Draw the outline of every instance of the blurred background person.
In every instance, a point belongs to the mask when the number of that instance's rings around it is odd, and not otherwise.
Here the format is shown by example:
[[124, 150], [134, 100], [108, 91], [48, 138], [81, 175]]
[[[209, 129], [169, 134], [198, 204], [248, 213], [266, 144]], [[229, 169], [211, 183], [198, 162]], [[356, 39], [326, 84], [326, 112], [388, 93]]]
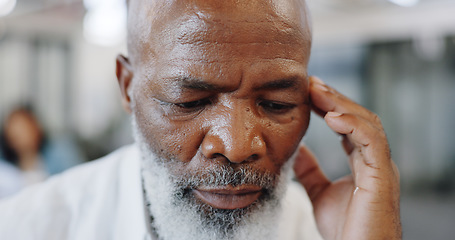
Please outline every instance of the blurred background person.
[[2, 146], [4, 158], [21, 170], [25, 186], [44, 181], [48, 176], [48, 171], [45, 166], [44, 160], [41, 153], [45, 143], [45, 139], [43, 131], [31, 111], [22, 108], [11, 111], [13, 112], [8, 117], [4, 125]]
[[21, 107], [15, 109], [9, 114], [4, 123], [1, 136], [1, 150], [4, 160], [17, 169], [19, 174], [15, 173], [10, 166], [8, 171], [10, 176], [15, 175], [9, 178], [3, 176], [3, 181], [11, 182], [7, 185], [15, 185], [12, 182], [16, 181], [19, 186], [26, 187], [36, 183], [41, 182], [51, 175], [59, 173], [81, 162], [81, 155], [70, 142], [61, 140], [53, 141], [46, 137], [44, 131], [30, 107]]

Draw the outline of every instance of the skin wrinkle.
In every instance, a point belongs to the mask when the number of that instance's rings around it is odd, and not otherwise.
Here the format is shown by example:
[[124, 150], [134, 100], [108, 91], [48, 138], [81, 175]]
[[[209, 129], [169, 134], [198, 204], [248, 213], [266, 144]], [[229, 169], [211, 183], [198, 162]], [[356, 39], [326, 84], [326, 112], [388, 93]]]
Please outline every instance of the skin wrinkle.
[[[221, 41], [230, 42], [225, 39], [230, 39], [223, 34], [228, 31], [224, 28], [219, 29], [218, 32], [213, 29], [209, 28], [204, 31], [196, 31], [195, 33], [191, 34], [191, 30], [187, 30], [190, 28], [185, 24], [185, 19], [180, 19], [179, 21], [175, 20], [183, 27], [183, 35], [187, 34], [191, 35], [191, 36], [192, 40], [187, 43], [195, 43], [196, 39], [194, 35], [198, 35], [205, 40], [199, 40], [208, 44], [210, 41], [210, 39], [206, 39], [207, 35], [216, 36], [222, 34]], [[176, 28], [170, 24], [169, 27], [170, 31], [164, 31], [165, 35], [158, 34], [160, 38], [168, 39], [174, 37], [179, 34], [175, 34], [176, 31], [179, 32], [179, 30], [175, 30]], [[296, 44], [302, 44], [302, 39], [304, 39], [301, 34], [294, 34], [284, 33], [283, 36], [289, 37], [291, 34], [295, 40]], [[284, 38], [276, 36], [274, 41], [283, 41]], [[237, 37], [246, 34], [232, 34], [231, 38], [232, 37], [236, 38]], [[240, 41], [231, 41], [234, 42], [245, 42], [244, 38], [240, 38]], [[262, 43], [265, 38], [263, 36], [260, 38]], [[239, 28], [238, 24], [234, 24], [235, 28]], [[193, 25], [195, 24], [193, 20], [189, 22]], [[292, 47], [292, 51], [295, 51], [296, 47]], [[288, 56], [288, 53], [286, 53], [282, 56]], [[219, 39], [214, 42], [221, 42]], [[251, 27], [246, 27], [246, 29], [251, 29]], [[305, 57], [305, 54], [300, 55]], [[308, 39], [304, 40], [308, 42]], [[165, 45], [160, 47], [166, 47]], [[172, 53], [168, 55], [173, 55]], [[269, 23], [266, 27], [268, 27]], [[252, 34], [250, 33], [248, 36]], [[159, 43], [162, 44], [164, 43]]]
[[[297, 45], [302, 43], [301, 33], [295, 33], [290, 29], [286, 31], [280, 30], [284, 38], [277, 37], [276, 39], [270, 40], [266, 38], [258, 39], [256, 42], [246, 41], [242, 38], [236, 38], [229, 29], [230, 25], [240, 24], [239, 23], [256, 25], [259, 23], [268, 23], [271, 21], [257, 22], [253, 23], [245, 22], [240, 22], [228, 21], [228, 23], [220, 23], [226, 26], [225, 27], [214, 32], [213, 30], [210, 31], [210, 35], [219, 33], [218, 31], [222, 32], [222, 37], [219, 37], [224, 41], [220, 42], [218, 39], [210, 40], [206, 39], [208, 34], [205, 34], [205, 32], [185, 32], [181, 33], [181, 35], [177, 37], [178, 42], [183, 45], [188, 44], [202, 45], [211, 43], [218, 44], [255, 44], [259, 43], [264, 44], [272, 44], [293, 45]], [[225, 37], [233, 37], [233, 40], [224, 40]], [[182, 24], [181, 28], [188, 30], [188, 27]]]
[[[245, 62], [249, 59], [242, 58], [242, 60], [238, 59], [232, 59], [220, 60], [214, 59], [216, 60], [211, 60], [203, 58], [180, 58], [176, 59], [169, 59], [168, 61], [171, 63], [178, 63], [182, 61], [192, 62], [196, 62], [212, 64], [217, 63], [226, 63], [242, 61]], [[276, 57], [263, 58], [262, 61], [269, 61], [282, 60], [286, 61], [299, 62], [297, 61], [292, 59], [288, 59], [283, 57], [278, 56]]]
[[[166, 89], [169, 89], [170, 93], [175, 95], [182, 94], [186, 91], [184, 90], [179, 88], [179, 84], [173, 82], [176, 82], [171, 80], [176, 78], [170, 78], [165, 81], [169, 81], [173, 83], [171, 85], [167, 85]], [[288, 89], [285, 91], [292, 91], [290, 90], [297, 91], [298, 89], [297, 87], [293, 89]], [[224, 90], [228, 92], [233, 90], [229, 90], [229, 88], [225, 88], [227, 89], [221, 89], [219, 90]], [[303, 102], [306, 103], [308, 99], [305, 97]], [[183, 79], [180, 77], [175, 77], [178, 79]], [[172, 98], [169, 94], [167, 97]], [[239, 98], [241, 98], [240, 96]]]
[[[247, 59], [227, 59], [223, 61], [224, 60], [214, 60], [190, 58], [184, 58], [186, 59], [179, 58], [181, 59], [168, 59], [169, 64], [167, 65], [172, 66], [170, 65], [181, 66], [176, 63], [178, 63], [182, 64], [181, 61], [187, 62], [191, 62], [195, 64], [203, 64], [207, 67], [209, 67], [205, 64], [211, 65], [216, 64], [228, 64], [232, 63], [245, 64], [247, 63]], [[286, 61], [294, 63], [299, 63], [298, 61], [291, 59], [284, 58], [280, 57], [274, 57], [272, 58], [264, 58], [263, 57], [262, 62], [272, 62], [278, 60], [282, 61]], [[149, 81], [154, 79], [149, 75], [145, 75], [142, 77], [137, 77]], [[168, 78], [169, 81], [172, 78]]]
[[[252, 18], [242, 19], [241, 21], [235, 20], [239, 18], [237, 17], [233, 17], [235, 18], [228, 17], [226, 18], [223, 14], [219, 14], [219, 10], [218, 13], [215, 17], [220, 17], [229, 22], [239, 23], [241, 22], [252, 23], [268, 21], [270, 23], [275, 24], [275, 22], [270, 21], [270, 19], [277, 18], [279, 14], [277, 14], [277, 8], [274, 9], [274, 11], [269, 11], [271, 10], [267, 7], [263, 8], [263, 9], [265, 17], [263, 17], [267, 20], [259, 20], [256, 18]], [[208, 9], [203, 9], [195, 4], [193, 9], [198, 9], [194, 11], [196, 16], [197, 16], [202, 20], [217, 22], [217, 19], [212, 19], [213, 16], [207, 17], [207, 16], [211, 14], [207, 14], [204, 12], [210, 12], [210, 10]], [[285, 19], [289, 17], [286, 15], [281, 15], [280, 18]], [[284, 10], [283, 8], [282, 12], [287, 12], [288, 14], [291, 9], [288, 9]], [[248, 17], [248, 15], [243, 14], [239, 14], [240, 17]], [[255, 4], [255, 2], [253, 1], [249, 1], [250, 5]], [[248, 6], [249, 9], [254, 8], [256, 8], [256, 6]], [[244, 9], [248, 7], [243, 6], [241, 7], [235, 6], [238, 8], [242, 8]], [[236, 11], [229, 8], [226, 8], [230, 11]], [[263, 5], [268, 5], [267, 3], [263, 2], [262, 1]], [[297, 28], [300, 27], [293, 24], [294, 25], [293, 27]], [[292, 25], [291, 23], [288, 23], [289, 26]]]
[[[187, 47], [176, 50], [171, 50], [170, 54], [171, 57], [164, 57], [164, 59], [169, 60], [172, 64], [173, 62], [177, 63], [181, 61], [189, 61], [187, 62], [197, 61], [203, 63], [216, 63], [237, 62], [241, 61], [244, 62], [258, 57], [259, 56], [263, 58], [262, 62], [263, 61], [272, 60], [270, 61], [277, 60], [290, 61], [301, 62], [301, 60], [291, 59], [289, 54], [292, 48], [288, 48], [290, 49], [281, 51], [283, 52], [275, 53], [272, 57], [270, 52], [264, 51], [253, 55], [253, 52], [258, 51], [255, 49], [262, 49], [263, 47], [256, 46], [254, 47], [244, 47], [238, 48], [228, 52], [223, 52], [219, 51], [215, 52], [210, 49], [202, 55], [197, 55], [193, 54], [198, 48], [191, 47]], [[245, 55], [242, 57], [237, 56], [240, 54]], [[191, 57], [187, 57], [190, 55], [196, 55]], [[217, 59], [218, 56], [221, 59]]]
[[[280, 9], [281, 14], [277, 14], [277, 10], [280, 8], [279, 4], [275, 6], [275, 12], [268, 13], [271, 17], [267, 18], [277, 18], [286, 19], [287, 22], [283, 20], [283, 25], [289, 25], [286, 29], [291, 29], [295, 26], [294, 28], [301, 32], [304, 37], [305, 35], [305, 41], [310, 41], [311, 35], [309, 19], [301, 17], [308, 15], [305, 2], [296, 1], [293, 8], [298, 10], [289, 15], [289, 9]], [[162, 29], [158, 29], [158, 31], [154, 31], [151, 29], [152, 25], [148, 28], [142, 28], [141, 31], [136, 30], [141, 26], [133, 23], [132, 19], [129, 19], [129, 23], [128, 28], [129, 30], [128, 52], [135, 55], [139, 52], [134, 51], [134, 46], [143, 46], [147, 44], [147, 39], [156, 34], [156, 32], [167, 32]], [[150, 11], [163, 12], [170, 11], [176, 9], [189, 8], [188, 5], [198, 9], [198, 4], [187, 4], [190, 2], [184, 1], [166, 1], [165, 3], [153, 1], [145, 6], [149, 8], [145, 11], [134, 11], [135, 8], [142, 7], [139, 3], [134, 3], [129, 7], [130, 11], [138, 12], [142, 13]], [[165, 22], [170, 23], [175, 22], [180, 23], [185, 22], [180, 19], [171, 19], [172, 15], [165, 15], [162, 19], [154, 18], [153, 14], [146, 15], [142, 14], [142, 20], [140, 17], [138, 22], [147, 22], [158, 23], [154, 25], [167, 26], [163, 24], [158, 24], [161, 22]], [[195, 11], [197, 16], [202, 19], [207, 14], [203, 14], [206, 9]], [[134, 35], [135, 32], [140, 32], [145, 33], [142, 38]], [[134, 39], [140, 39], [139, 44], [135, 44]], [[129, 18], [130, 18], [134, 14], [129, 14]], [[152, 48], [148, 47], [148, 51], [152, 50]], [[272, 4], [277, 4], [273, 1], [271, 1]], [[267, 23], [272, 20], [267, 19]], [[293, 16], [292, 19], [287, 16]], [[299, 24], [294, 23], [299, 21]], [[258, 22], [256, 19], [254, 22]], [[156, 53], [152, 55], [156, 56]], [[262, 7], [264, 9], [268, 9], [263, 7]], [[240, 16], [243, 15], [239, 13]]]

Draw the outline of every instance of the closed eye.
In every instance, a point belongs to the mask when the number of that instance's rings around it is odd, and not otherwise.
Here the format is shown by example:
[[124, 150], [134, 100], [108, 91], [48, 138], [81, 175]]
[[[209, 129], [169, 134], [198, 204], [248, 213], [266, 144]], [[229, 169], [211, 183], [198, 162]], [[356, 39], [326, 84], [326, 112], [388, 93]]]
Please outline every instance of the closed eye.
[[186, 120], [195, 117], [205, 109], [207, 105], [211, 104], [213, 101], [209, 98], [205, 98], [203, 99], [187, 102], [175, 103], [163, 101], [158, 99], [154, 99], [161, 105], [163, 111], [166, 116], [175, 120]]
[[206, 99], [202, 99], [194, 101], [181, 103], [175, 103], [175, 105], [181, 108], [189, 110], [198, 108], [202, 107], [211, 103], [211, 100], [207, 98]]
[[259, 105], [261, 107], [266, 111], [275, 114], [283, 114], [291, 110], [297, 106], [293, 104], [283, 103], [275, 101], [270, 101], [264, 100], [260, 102]]

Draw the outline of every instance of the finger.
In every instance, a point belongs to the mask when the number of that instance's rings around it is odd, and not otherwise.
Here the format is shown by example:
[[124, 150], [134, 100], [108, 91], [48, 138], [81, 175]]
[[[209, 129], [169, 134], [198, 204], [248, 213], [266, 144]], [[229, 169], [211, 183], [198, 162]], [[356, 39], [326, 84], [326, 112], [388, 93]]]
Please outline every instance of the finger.
[[312, 104], [314, 111], [320, 115], [320, 116], [324, 116], [326, 112], [332, 112], [347, 113], [356, 114], [368, 120], [373, 122], [376, 126], [381, 126], [381, 122], [378, 116], [375, 114], [341, 94], [334, 89], [322, 82], [323, 81], [316, 77], [310, 77], [310, 93]]
[[301, 145], [298, 150], [296, 161], [294, 165], [294, 170], [297, 178], [299, 182], [303, 185], [307, 192], [312, 202], [314, 202], [322, 191], [328, 186], [330, 185], [330, 181], [325, 175], [320, 168], [316, 158], [312, 152], [305, 146]]
[[348, 156], [349, 155], [353, 152], [355, 146], [353, 145], [347, 136], [348, 135], [342, 135], [342, 140], [341, 140], [343, 148]]
[[332, 112], [326, 113], [325, 119], [329, 127], [339, 134], [344, 134], [349, 142], [354, 148], [350, 151], [360, 151], [365, 165], [375, 169], [388, 168], [392, 169], [391, 163], [390, 152], [386, 136], [383, 130], [378, 128], [368, 121], [356, 115], [347, 113], [343, 114]]
[[330, 112], [326, 114], [325, 119], [329, 127], [341, 134], [345, 134], [348, 141], [354, 147], [349, 157], [349, 161], [357, 193], [362, 194], [366, 194], [371, 197], [373, 197], [376, 202], [385, 197], [389, 196], [388, 193], [395, 193], [399, 191], [399, 177], [398, 172], [390, 156], [390, 151], [386, 136], [383, 130], [375, 127], [368, 121], [356, 115], [350, 114], [342, 114]]

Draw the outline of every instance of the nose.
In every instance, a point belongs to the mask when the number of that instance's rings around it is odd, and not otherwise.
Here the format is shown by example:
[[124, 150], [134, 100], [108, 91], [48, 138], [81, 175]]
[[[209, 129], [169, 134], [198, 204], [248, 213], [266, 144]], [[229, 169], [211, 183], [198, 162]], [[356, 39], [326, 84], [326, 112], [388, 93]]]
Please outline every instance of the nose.
[[220, 156], [223, 156], [232, 163], [239, 163], [257, 160], [266, 155], [266, 144], [263, 137], [262, 128], [258, 117], [248, 109], [241, 111], [236, 111], [233, 109], [219, 117], [211, 123], [210, 129], [205, 136], [201, 144], [202, 152], [207, 159], [213, 159]]

